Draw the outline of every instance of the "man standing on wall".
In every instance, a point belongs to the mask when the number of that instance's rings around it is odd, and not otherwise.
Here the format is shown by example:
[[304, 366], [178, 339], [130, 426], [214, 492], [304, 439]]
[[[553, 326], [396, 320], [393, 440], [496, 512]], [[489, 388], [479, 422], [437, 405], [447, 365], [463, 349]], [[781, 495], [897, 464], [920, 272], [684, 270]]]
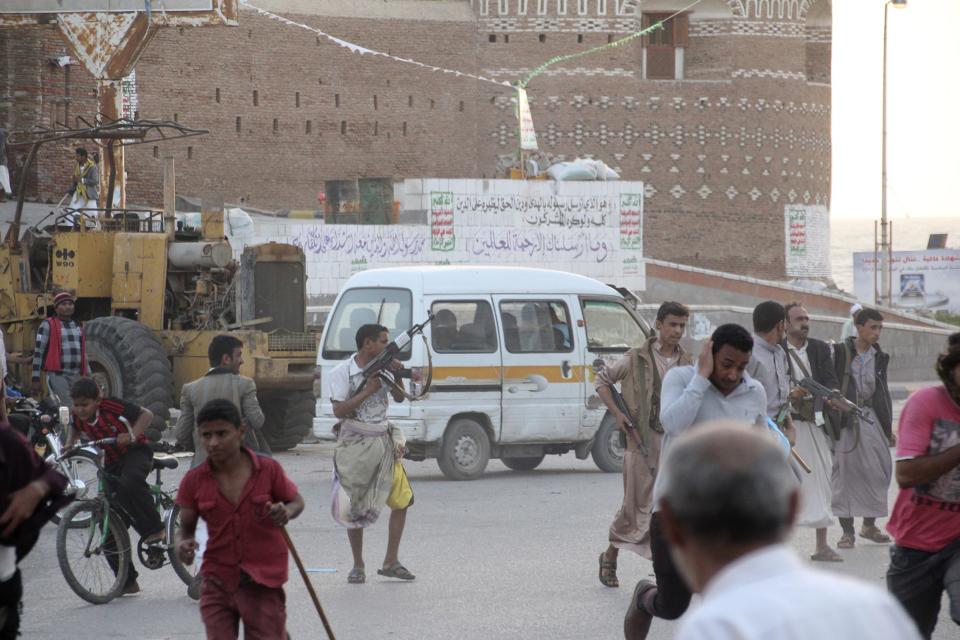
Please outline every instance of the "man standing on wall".
[[746, 373], [754, 341], [749, 332], [739, 325], [727, 324], [717, 328], [702, 348], [697, 363], [691, 366], [674, 367], [664, 378], [661, 396], [661, 421], [664, 431], [660, 457], [661, 465], [654, 483], [654, 504], [650, 524], [650, 545], [656, 582], [642, 580], [637, 584], [624, 620], [624, 633], [626, 640], [642, 640], [646, 638], [654, 616], [673, 621], [686, 611], [692, 595], [675, 566], [657, 510], [663, 491], [661, 484], [671, 440], [705, 422], [726, 418], [752, 423], [766, 414], [767, 401], [763, 386]]
[[[609, 368], [604, 367], [597, 373], [596, 394], [603, 400], [620, 431], [625, 434], [626, 447], [623, 464], [624, 496], [622, 505], [610, 527], [608, 549], [600, 556], [599, 580], [607, 587], [618, 587], [617, 562], [619, 549], [627, 549], [650, 559], [649, 523], [652, 506], [652, 489], [658, 463], [663, 428], [660, 423], [660, 403], [662, 380], [671, 367], [692, 365], [692, 358], [680, 345], [689, 316], [689, 310], [678, 302], [664, 302], [658, 310], [655, 327], [657, 334], [651, 337], [641, 346], [630, 349], [624, 356]], [[614, 400], [611, 386], [621, 384], [623, 398], [630, 415], [625, 415]]]
[[843, 532], [837, 546], [842, 549], [853, 548], [855, 543], [854, 517], [864, 517], [860, 537], [879, 543], [887, 543], [891, 540], [875, 525], [876, 517], [885, 517], [888, 513], [887, 495], [892, 473], [892, 461], [889, 448], [892, 444], [892, 404], [887, 382], [888, 355], [880, 349], [879, 342], [883, 326], [883, 316], [874, 309], [862, 309], [854, 319], [858, 337], [834, 345], [834, 364], [842, 395], [861, 408], [870, 421], [865, 420], [850, 412], [839, 418], [842, 428], [836, 445], [832, 476], [832, 511], [839, 519]]
[[98, 199], [99, 177], [97, 166], [88, 156], [86, 149], [78, 146], [75, 153], [76, 159], [76, 164], [70, 189], [68, 192], [72, 197], [70, 206], [75, 210], [98, 209]]
[[887, 573], [887, 587], [901, 603], [916, 623], [923, 637], [930, 638], [937, 622], [943, 592], [946, 591], [952, 620], [960, 626], [960, 333], [954, 333], [949, 338], [947, 351], [938, 358], [936, 369], [944, 384], [918, 391], [909, 398], [900, 416], [896, 469], [896, 478], [900, 489], [887, 527], [896, 540], [890, 551], [890, 563]]
[[837, 389], [838, 383], [831, 359], [829, 344], [809, 337], [810, 316], [798, 302], [787, 304], [787, 338], [782, 344], [787, 351], [791, 384], [792, 418], [796, 433], [796, 450], [811, 468], [811, 473], [804, 476], [800, 490], [802, 499], [796, 525], [816, 529], [816, 549], [810, 560], [818, 561], [839, 562], [843, 559], [827, 542], [827, 528], [832, 524], [831, 501], [832, 496], [831, 481], [833, 458], [823, 398], [813, 398], [799, 383], [808, 377], [830, 389]]
[[70, 389], [77, 379], [88, 374], [84, 332], [81, 324], [73, 319], [75, 307], [75, 300], [72, 294], [64, 290], [54, 296], [54, 306], [55, 314], [41, 323], [38, 329], [32, 366], [32, 391], [35, 396], [41, 395], [41, 373], [46, 374], [47, 393], [58, 397], [60, 402], [70, 404]]

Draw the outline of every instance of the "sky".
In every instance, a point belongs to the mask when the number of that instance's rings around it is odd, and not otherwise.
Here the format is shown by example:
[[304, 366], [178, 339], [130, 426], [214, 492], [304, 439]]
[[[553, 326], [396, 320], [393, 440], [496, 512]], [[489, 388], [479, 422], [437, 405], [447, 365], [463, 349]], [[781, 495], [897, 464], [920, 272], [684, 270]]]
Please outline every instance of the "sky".
[[[888, 7], [888, 139], [888, 216], [893, 219], [924, 217], [950, 217], [960, 220], [960, 92], [960, 0], [908, 0], [907, 8]], [[833, 153], [831, 215], [835, 218], [880, 218], [881, 190], [883, 0], [833, 0], [832, 123]]]

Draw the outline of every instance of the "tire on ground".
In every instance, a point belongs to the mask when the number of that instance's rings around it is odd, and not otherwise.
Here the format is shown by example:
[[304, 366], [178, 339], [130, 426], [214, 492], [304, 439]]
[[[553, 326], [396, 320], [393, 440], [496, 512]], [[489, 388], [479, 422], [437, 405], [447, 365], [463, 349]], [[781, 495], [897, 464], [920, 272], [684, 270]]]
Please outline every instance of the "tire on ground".
[[261, 407], [266, 417], [262, 433], [273, 451], [284, 451], [294, 448], [312, 429], [316, 402], [311, 391], [297, 391], [292, 392], [260, 394]]
[[608, 412], [604, 417], [597, 432], [591, 452], [592, 457], [597, 466], [603, 471], [613, 473], [621, 473], [623, 468], [623, 456], [624, 450], [619, 443], [619, 435], [615, 421]]
[[490, 449], [489, 439], [482, 426], [475, 421], [468, 418], [460, 418], [453, 421], [448, 427], [444, 436], [440, 454], [438, 458], [438, 464], [445, 477], [452, 480], [474, 480], [482, 475], [489, 461]]
[[104, 393], [145, 407], [155, 415], [151, 427], [161, 431], [165, 429], [170, 407], [174, 405], [174, 380], [169, 361], [160, 341], [148, 327], [131, 319], [115, 316], [94, 319], [84, 325], [87, 356], [92, 375], [104, 389]]
[[501, 462], [510, 469], [517, 471], [530, 471], [536, 469], [543, 461], [545, 457], [544, 454], [536, 457], [523, 457], [501, 458]]

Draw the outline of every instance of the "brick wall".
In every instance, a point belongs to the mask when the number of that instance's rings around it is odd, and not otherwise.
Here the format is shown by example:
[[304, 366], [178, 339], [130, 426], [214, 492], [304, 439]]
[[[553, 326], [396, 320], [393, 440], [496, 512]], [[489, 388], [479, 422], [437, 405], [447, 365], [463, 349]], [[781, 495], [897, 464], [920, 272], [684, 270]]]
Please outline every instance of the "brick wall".
[[[531, 81], [529, 95], [541, 150], [549, 161], [584, 156], [602, 158], [626, 179], [645, 182], [645, 250], [650, 257], [759, 276], [782, 277], [785, 273], [783, 211], [786, 204], [828, 205], [830, 186], [830, 97], [829, 78], [829, 27], [806, 28], [803, 16], [782, 12], [742, 19], [740, 2], [708, 2], [691, 13], [684, 82], [643, 80], [641, 42], [564, 63]], [[128, 151], [129, 200], [160, 205], [161, 157], [171, 152], [177, 159], [179, 193], [201, 197], [216, 193], [228, 200], [265, 208], [310, 208], [324, 180], [361, 177], [426, 178], [500, 178], [516, 159], [515, 121], [510, 89], [348, 52], [304, 31], [243, 11], [240, 27], [161, 31], [137, 66], [141, 118], [172, 119], [211, 131], [207, 136], [163, 145], [132, 147]], [[511, 0], [501, 16], [499, 1], [473, 0], [473, 19], [430, 21], [294, 15], [290, 17], [362, 45], [458, 70], [514, 81], [551, 56], [585, 50], [637, 30], [640, 19], [635, 3], [613, 0], [605, 3], [569, 1], [561, 15], [556, 0], [523, 2]], [[63, 73], [41, 62], [45, 50], [61, 45], [51, 33], [13, 45], [11, 32], [0, 32], [27, 95], [12, 101], [43, 117], [50, 117]], [[53, 149], [41, 159], [39, 189], [44, 197], [54, 197], [70, 165]], [[77, 66], [71, 67], [71, 100], [92, 95], [92, 83]], [[23, 122], [23, 107], [0, 109], [0, 122]], [[0, 60], [0, 83], [11, 74]]]

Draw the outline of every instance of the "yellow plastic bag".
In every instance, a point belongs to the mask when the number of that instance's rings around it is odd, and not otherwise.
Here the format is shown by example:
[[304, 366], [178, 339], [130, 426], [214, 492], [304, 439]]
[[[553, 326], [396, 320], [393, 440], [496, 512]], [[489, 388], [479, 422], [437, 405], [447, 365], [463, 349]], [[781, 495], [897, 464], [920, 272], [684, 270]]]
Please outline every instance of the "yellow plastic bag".
[[389, 508], [393, 510], [398, 510], [406, 508], [413, 504], [414, 496], [402, 463], [397, 461], [394, 466], [394, 475], [391, 490], [386, 503]]

